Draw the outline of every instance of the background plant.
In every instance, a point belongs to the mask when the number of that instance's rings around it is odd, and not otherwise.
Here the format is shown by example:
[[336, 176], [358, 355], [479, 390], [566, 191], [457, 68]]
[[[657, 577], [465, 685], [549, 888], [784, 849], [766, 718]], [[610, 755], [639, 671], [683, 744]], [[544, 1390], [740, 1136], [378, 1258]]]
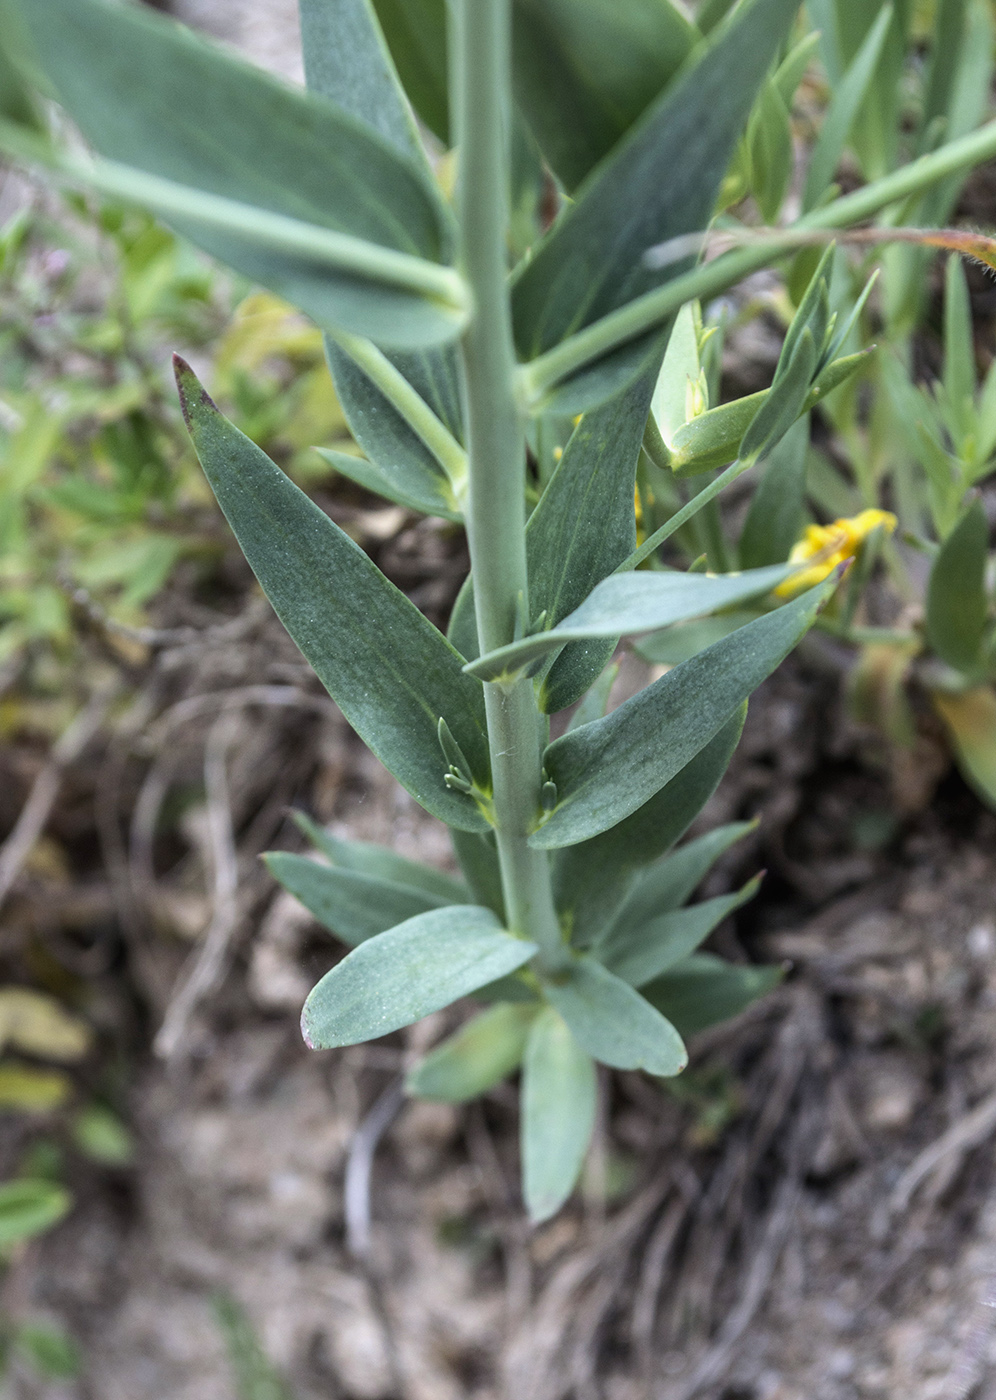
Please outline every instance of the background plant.
[[[834, 579], [726, 634], [604, 717], [605, 686], [586, 698], [575, 725], [545, 748], [547, 716], [576, 704], [596, 683], [618, 640], [768, 596], [794, 572], [783, 562], [720, 576], [637, 567], [713, 503], [721, 487], [782, 444], [842, 355], [825, 266], [806, 276], [772, 389], [696, 466], [727, 468], [637, 542], [632, 498], [641, 449], [666, 480], [680, 429], [703, 415], [702, 373], [658, 373], [673, 315], [696, 297], [708, 298], [772, 257], [768, 247], [742, 248], [698, 269], [647, 258], [648, 248], [706, 227], [735, 157], [727, 198], [749, 189], [766, 211], [776, 207], [785, 153], [770, 136], [812, 49], [787, 49], [797, 5], [781, 0], [703, 8], [702, 32], [668, 7], [649, 43], [628, 34], [606, 13], [516, 4], [510, 49], [519, 121], [511, 194], [505, 181], [503, 113], [510, 112], [505, 7], [465, 5], [455, 31], [448, 88], [439, 86], [443, 38], [405, 80], [416, 105], [438, 133], [460, 137], [455, 224], [433, 183], [370, 8], [341, 6], [353, 43], [332, 43], [332, 11], [316, 4], [302, 8], [311, 98], [285, 91], [217, 52], [126, 7], [47, 1], [9, 9], [27, 71], [41, 71], [105, 159], [85, 163], [24, 123], [4, 127], [9, 148], [47, 163], [59, 177], [144, 201], [213, 253], [297, 303], [327, 332], [336, 390], [366, 461], [334, 462], [393, 500], [468, 522], [474, 582], [457, 602], [449, 646], [348, 540], [217, 410], [182, 363], [180, 392], [204, 469], [271, 601], [354, 727], [421, 803], [453, 827], [466, 887], [380, 852], [341, 843], [305, 871], [337, 932], [360, 943], [315, 989], [305, 1009], [306, 1034], [314, 1045], [344, 1044], [386, 1032], [482, 987], [499, 1004], [411, 1081], [453, 1098], [522, 1062], [526, 1199], [535, 1218], [555, 1211], [576, 1178], [594, 1114], [594, 1061], [673, 1075], [686, 1058], [675, 1024], [699, 997], [698, 1023], [738, 1007], [764, 984], [694, 954], [716, 910], [680, 908], [714, 850], [694, 845], [666, 855], [719, 779], [738, 736], [744, 699], [810, 626]], [[996, 146], [991, 129], [956, 138], [915, 162], [894, 166], [884, 108], [867, 187], [808, 208], [803, 226], [835, 228], [933, 188]], [[608, 77], [585, 63], [608, 39], [618, 46], [629, 104], [613, 110]], [[647, 426], [654, 393], [692, 408], [672, 436]], [[554, 178], [574, 198], [544, 234], [538, 224]], [[531, 251], [505, 286], [507, 244]], [[348, 891], [369, 916], [366, 929], [349, 929]], [[403, 74], [401, 30], [389, 12], [382, 16]], [[547, 104], [549, 72], [561, 83], [556, 108]], [[605, 121], [564, 120], [568, 98], [582, 114]], [[540, 498], [524, 529], [524, 502]]]

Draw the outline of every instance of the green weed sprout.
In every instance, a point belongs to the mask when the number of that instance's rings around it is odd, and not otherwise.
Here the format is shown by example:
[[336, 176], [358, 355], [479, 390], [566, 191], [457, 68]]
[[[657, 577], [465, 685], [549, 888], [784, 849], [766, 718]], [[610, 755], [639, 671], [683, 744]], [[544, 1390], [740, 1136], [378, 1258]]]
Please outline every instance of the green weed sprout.
[[[385, 1035], [470, 995], [486, 1007], [410, 1073], [411, 1093], [462, 1101], [521, 1068], [523, 1193], [533, 1220], [549, 1218], [573, 1190], [595, 1119], [596, 1064], [674, 1077], [688, 1062], [683, 1035], [738, 1011], [778, 977], [769, 969], [733, 966], [698, 950], [711, 929], [755, 888], [685, 907], [709, 866], [744, 830], [739, 824], [676, 846], [722, 776], [739, 737], [748, 697], [804, 635], [835, 588], [837, 572], [784, 603], [775, 592], [797, 568], [783, 560], [726, 574], [660, 568], [655, 553], [734, 477], [778, 447], [839, 355], [823, 272], [810, 279], [771, 390], [736, 431], [700, 444], [698, 458], [726, 468], [638, 544], [633, 501], [644, 445], [661, 473], [676, 474], [652, 402], [686, 395], [684, 365], [660, 370], [677, 312], [698, 297], [704, 301], [777, 256], [768, 245], [739, 247], [704, 265], [647, 258], [648, 249], [707, 229], [746, 129], [752, 181], [764, 165], [764, 118], [799, 80], [799, 55], [784, 69], [799, 0], [751, 0], [703, 7], [700, 28], [667, 0], [568, 5], [547, 0], [455, 0], [415, 4], [354, 0], [300, 0], [308, 93], [291, 90], [166, 20], [108, 0], [4, 0], [4, 26], [20, 71], [59, 99], [99, 155], [90, 160], [60, 148], [1, 102], [5, 149], [48, 166], [57, 179], [142, 203], [209, 252], [305, 311], [324, 332], [337, 393], [364, 458], [334, 458], [334, 465], [393, 502], [466, 524], [472, 568], [445, 638], [257, 447], [222, 416], [186, 364], [176, 365], [183, 409], [205, 474], [275, 610], [356, 732], [418, 802], [450, 827], [463, 878], [455, 880], [382, 849], [310, 831], [324, 862], [275, 852], [269, 867], [350, 948], [307, 997], [301, 1022], [309, 1046], [331, 1049]], [[608, 664], [618, 642], [761, 601], [758, 612], [607, 714]], [[830, 229], [865, 219], [996, 150], [996, 130], [983, 127], [804, 215], [805, 228]], [[445, 199], [427, 154], [434, 141], [457, 148], [454, 202]], [[572, 722], [551, 741], [550, 717], [575, 706]], [[780, 185], [776, 168], [763, 202], [773, 208]]]

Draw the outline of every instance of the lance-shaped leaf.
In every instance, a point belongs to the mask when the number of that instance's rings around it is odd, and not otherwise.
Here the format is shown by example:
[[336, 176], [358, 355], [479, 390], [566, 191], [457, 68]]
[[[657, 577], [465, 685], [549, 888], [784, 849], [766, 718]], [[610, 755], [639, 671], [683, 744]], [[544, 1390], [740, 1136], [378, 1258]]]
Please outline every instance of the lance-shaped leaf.
[[678, 1074], [687, 1065], [687, 1053], [679, 1035], [672, 1025], [634, 989], [592, 958], [584, 957], [573, 964], [569, 973], [562, 981], [544, 983], [547, 999], [563, 1018], [577, 1043], [595, 1059], [612, 1067], [623, 1069], [643, 1069], [652, 1074], [671, 1076]]
[[746, 0], [699, 62], [685, 69], [582, 186], [575, 203], [569, 206], [525, 267], [514, 286], [513, 307], [516, 340], [523, 359], [533, 358], [583, 327], [686, 270], [687, 260], [662, 268], [649, 267], [642, 256], [652, 245], [705, 227], [731, 155], [765, 73], [798, 8], [798, 0]]
[[371, 0], [299, 0], [302, 51], [308, 88], [333, 101], [368, 124], [403, 155], [421, 165], [425, 159], [417, 128], [375, 13]]
[[[548, 624], [556, 624], [579, 605], [599, 581], [612, 572], [636, 547], [634, 503], [636, 466], [657, 374], [657, 361], [615, 400], [582, 416], [527, 526], [526, 539], [530, 586], [530, 604], [534, 617], [545, 611]], [[548, 713], [573, 705], [603, 669], [615, 645], [569, 646], [554, 662], [542, 686], [541, 704]]]
[[[338, 469], [398, 503], [445, 518], [461, 518], [452, 486], [437, 456], [356, 362], [342, 349], [327, 338], [326, 353], [338, 397], [353, 436], [371, 461], [372, 472], [338, 461], [342, 454], [321, 453]], [[395, 353], [389, 357], [391, 365], [403, 376], [446, 430], [456, 439], [462, 438], [456, 361], [452, 350], [444, 349], [410, 353]]]
[[330, 868], [304, 856], [285, 852], [271, 852], [264, 857], [267, 867], [276, 880], [306, 907], [322, 925], [349, 945], [354, 946], [416, 915], [452, 903], [409, 886], [350, 870]]
[[467, 903], [468, 889], [463, 883], [432, 867], [407, 859], [388, 847], [373, 843], [338, 838], [300, 812], [293, 815], [299, 828], [334, 866], [427, 893], [442, 903]]
[[204, 472], [249, 562], [284, 625], [360, 737], [424, 807], [450, 824], [472, 832], [488, 830], [488, 823], [471, 798], [448, 789], [443, 780], [445, 765], [437, 737], [439, 718], [443, 716], [466, 757], [477, 785], [486, 792], [490, 779], [483, 696], [479, 683], [462, 674], [463, 659], [405, 596], [384, 577], [365, 553], [289, 480], [265, 454], [221, 415], [187, 366], [179, 360], [177, 374], [184, 411]]
[[[321, 324], [345, 325], [394, 345], [416, 345], [454, 337], [461, 317], [439, 301], [345, 270], [321, 251], [321, 232], [332, 231], [373, 249], [392, 250], [435, 265], [449, 256], [449, 222], [428, 177], [376, 131], [335, 104], [288, 87], [178, 26], [141, 8], [90, 0], [11, 0], [29, 36], [35, 60], [89, 140], [108, 159], [191, 192], [190, 210], [167, 209], [152, 188], [134, 188], [131, 197], [153, 203], [176, 227], [212, 254], [300, 305]], [[198, 215], [196, 194], [230, 200], [240, 219], [227, 224]], [[287, 243], [281, 248], [272, 216], [288, 219]]]
[[996, 693], [989, 684], [974, 687], [966, 691], [950, 693], [935, 691], [932, 700], [946, 727], [962, 775], [983, 801], [996, 810]]
[[748, 624], [675, 668], [601, 720], [564, 735], [546, 749], [543, 764], [559, 792], [559, 804], [529, 840], [533, 846], [547, 849], [572, 844], [605, 831], [638, 809], [664, 785], [722, 728], [746, 697], [775, 669], [808, 629], [838, 580], [834, 577], [790, 603]]
[[770, 455], [761, 478], [754, 492], [739, 542], [740, 563], [745, 568], [762, 567], [786, 559], [801, 533], [805, 507], [807, 461], [810, 441], [810, 424], [808, 415], [803, 415], [789, 430]]
[[591, 953], [611, 971], [634, 987], [641, 988], [691, 955], [726, 917], [754, 896], [760, 884], [759, 877], [748, 882], [737, 892], [703, 901], [683, 909], [672, 910], [644, 924], [614, 933], [595, 945]]
[[656, 630], [726, 608], [769, 592], [791, 575], [796, 566], [777, 565], [730, 575], [711, 575], [694, 572], [628, 572], [611, 575], [596, 587], [586, 600], [556, 627], [488, 653], [465, 668], [471, 674], [488, 681], [511, 677], [526, 666], [570, 641], [599, 638], [613, 638]]
[[463, 1102], [476, 1097], [502, 1081], [520, 1065], [532, 1024], [540, 1008], [540, 1003], [501, 1003], [479, 1013], [422, 1059], [406, 1077], [407, 1092], [418, 1097], [445, 1102]]
[[551, 1217], [568, 1198], [579, 1176], [593, 1130], [597, 1103], [597, 1080], [594, 1062], [575, 1040], [561, 1016], [551, 1007], [545, 1008], [535, 1020], [527, 1043], [521, 1086], [521, 1126], [520, 1133], [524, 1198], [531, 1220], [537, 1224]]
[[687, 1037], [740, 1013], [753, 1002], [773, 989], [783, 977], [783, 969], [776, 967], [733, 965], [710, 954], [693, 954], [688, 959], [642, 989], [642, 994], [670, 1020]]
[[613, 146], [673, 77], [701, 37], [695, 26], [667, 0], [588, 0], [580, 5], [574, 0], [515, 0], [513, 30], [513, 75], [516, 97], [550, 166], [568, 190], [574, 189]]
[[606, 832], [575, 845], [555, 851], [553, 859], [553, 877], [556, 906], [572, 931], [572, 942], [584, 948], [618, 912], [636, 870], [659, 857], [682, 836], [713, 793], [727, 767], [739, 740], [747, 709], [742, 705], [721, 730], [677, 775], [636, 812]]
[[956, 669], [970, 673], [979, 666], [988, 610], [985, 582], [988, 542], [988, 526], [981, 502], [975, 501], [944, 542], [932, 566], [928, 587], [926, 618], [928, 639], [939, 657]]
[[690, 897], [721, 854], [755, 827], [756, 823], [742, 822], [724, 825], [686, 844], [644, 870], [638, 878], [614, 920], [599, 940], [600, 946], [625, 935], [664, 913], [678, 909]]
[[304, 1039], [311, 1049], [323, 1049], [363, 1042], [404, 1027], [524, 965], [537, 951], [535, 946], [504, 931], [491, 911], [476, 906], [453, 906], [421, 914], [359, 945], [321, 979], [305, 1001], [301, 1022]]

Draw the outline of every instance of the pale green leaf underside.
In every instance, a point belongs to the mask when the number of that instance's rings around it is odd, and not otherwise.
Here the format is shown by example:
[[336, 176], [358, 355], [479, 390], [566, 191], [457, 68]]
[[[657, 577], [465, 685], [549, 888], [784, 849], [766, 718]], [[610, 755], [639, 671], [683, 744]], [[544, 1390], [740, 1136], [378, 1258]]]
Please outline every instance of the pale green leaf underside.
[[265, 858], [267, 867], [276, 880], [306, 907], [322, 925], [352, 947], [416, 915], [452, 903], [405, 885], [355, 871], [327, 867], [307, 857], [287, 852], [271, 852]]
[[407, 1077], [406, 1088], [409, 1093], [418, 1097], [445, 1102], [464, 1102], [487, 1091], [516, 1069], [521, 1061], [531, 1026], [539, 1009], [539, 1003], [504, 1002], [481, 1012], [423, 1058]]
[[560, 1015], [551, 1007], [545, 1007], [536, 1018], [526, 1047], [521, 1086], [521, 1149], [525, 1203], [532, 1222], [539, 1223], [553, 1215], [568, 1198], [578, 1178], [593, 1130], [597, 1101], [597, 1079], [593, 1060], [578, 1044]]
[[563, 982], [546, 982], [544, 989], [547, 998], [563, 1018], [577, 1043], [596, 1060], [619, 1069], [643, 1069], [650, 1073], [671, 1076], [678, 1074], [687, 1065], [687, 1053], [679, 1035], [672, 1025], [634, 989], [593, 959], [585, 957], [577, 961]]
[[349, 1045], [379, 1037], [410, 1024], [524, 965], [537, 951], [536, 946], [503, 931], [492, 911], [468, 904], [425, 912], [361, 944], [322, 978], [307, 998], [302, 1015], [302, 1033], [310, 1048], [321, 1049]]
[[293, 815], [299, 828], [334, 866], [422, 891], [442, 903], [463, 904], [468, 902], [468, 889], [462, 882], [434, 868], [403, 857], [391, 848], [374, 843], [340, 838], [299, 811]]
[[570, 641], [600, 638], [612, 638], [657, 630], [761, 596], [785, 581], [797, 566], [784, 565], [746, 571], [739, 574], [713, 576], [699, 573], [635, 572], [613, 574], [597, 585], [587, 599], [554, 628], [493, 651], [466, 666], [469, 673], [487, 681], [511, 674]]

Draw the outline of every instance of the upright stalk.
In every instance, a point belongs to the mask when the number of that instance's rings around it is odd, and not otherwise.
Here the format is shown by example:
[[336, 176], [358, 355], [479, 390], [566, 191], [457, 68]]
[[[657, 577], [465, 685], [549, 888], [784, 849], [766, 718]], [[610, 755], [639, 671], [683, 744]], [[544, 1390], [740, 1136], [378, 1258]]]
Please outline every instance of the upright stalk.
[[[457, 200], [461, 269], [473, 294], [470, 320], [460, 346], [468, 440], [468, 530], [479, 641], [483, 653], [514, 640], [517, 619], [528, 618], [528, 584], [525, 545], [525, 438], [515, 391], [515, 365], [507, 284], [506, 237], [508, 214], [505, 122], [510, 106], [509, 61], [510, 21], [508, 0], [459, 0], [455, 8], [451, 105], [459, 143], [460, 176]], [[567, 960], [553, 901], [548, 857], [528, 846], [527, 837], [538, 810], [541, 775], [542, 724], [531, 680], [525, 679], [509, 686], [485, 684], [497, 843], [509, 928], [539, 944], [543, 964], [552, 971]]]

